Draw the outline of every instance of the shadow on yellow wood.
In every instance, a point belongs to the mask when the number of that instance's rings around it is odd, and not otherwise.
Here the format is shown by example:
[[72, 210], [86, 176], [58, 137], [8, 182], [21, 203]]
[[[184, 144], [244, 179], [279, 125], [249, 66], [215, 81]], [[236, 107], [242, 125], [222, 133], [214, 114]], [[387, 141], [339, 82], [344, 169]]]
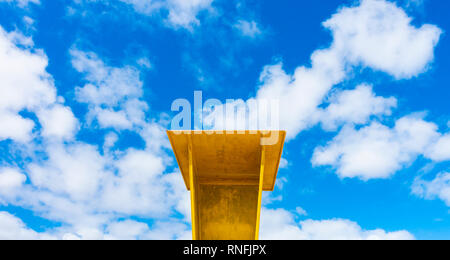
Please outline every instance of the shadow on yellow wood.
[[[273, 191], [286, 133], [282, 131], [243, 131], [230, 133], [226, 132], [218, 133], [211, 131], [167, 131], [168, 135], [187, 188], [191, 193], [192, 231], [194, 240], [249, 240], [258, 239], [259, 231], [259, 225], [262, 191]], [[275, 141], [268, 145], [261, 141], [268, 136], [276, 137]]]

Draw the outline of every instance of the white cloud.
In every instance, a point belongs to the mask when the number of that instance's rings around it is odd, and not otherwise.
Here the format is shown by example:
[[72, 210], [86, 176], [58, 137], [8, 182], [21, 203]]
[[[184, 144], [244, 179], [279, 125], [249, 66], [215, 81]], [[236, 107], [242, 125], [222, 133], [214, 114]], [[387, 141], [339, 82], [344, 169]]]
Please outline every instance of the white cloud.
[[154, 224], [149, 232], [143, 236], [145, 239], [158, 240], [169, 240], [173, 239], [182, 240], [192, 240], [192, 233], [189, 226], [183, 223], [176, 221], [159, 221]]
[[2, 168], [4, 169], [0, 169], [0, 193], [8, 192], [11, 189], [19, 188], [26, 180], [27, 179], [25, 175], [19, 172], [18, 170], [10, 168]]
[[141, 100], [143, 93], [142, 86], [144, 85], [140, 79], [140, 73], [136, 68], [128, 66], [121, 68], [117, 68], [108, 66], [94, 54], [72, 49], [71, 52], [73, 65], [76, 70], [84, 74], [88, 83], [82, 87], [76, 87], [76, 100], [89, 105], [88, 121], [96, 120], [102, 128], [131, 129], [136, 126], [142, 126], [145, 122], [145, 112], [148, 108], [147, 104]]
[[43, 129], [42, 131], [42, 135], [49, 138], [53, 137], [57, 138], [66, 139], [72, 139], [74, 135], [78, 129], [78, 121], [75, 117], [70, 108], [58, 104], [52, 107], [38, 112], [38, 117]]
[[212, 4], [213, 0], [167, 0], [167, 6], [169, 14], [167, 19], [170, 24], [175, 27], [183, 27], [189, 29], [196, 25], [200, 25], [200, 21], [197, 18], [197, 16], [201, 11], [210, 9]]
[[126, 97], [135, 98], [142, 96], [142, 83], [139, 78], [139, 71], [132, 67], [117, 68], [107, 66], [95, 53], [89, 52], [84, 52], [73, 48], [70, 52], [72, 59], [72, 65], [77, 71], [84, 74], [86, 79], [90, 83], [81, 88], [77, 88], [77, 99], [81, 102], [88, 102], [97, 105], [105, 105], [112, 106], [116, 105]]
[[392, 109], [397, 106], [397, 101], [394, 97], [386, 98], [376, 96], [372, 91], [372, 87], [368, 85], [363, 84], [358, 86], [353, 90], [349, 90], [341, 91], [332, 96], [330, 100], [330, 104], [324, 109], [318, 109], [317, 116], [321, 122], [323, 127], [328, 130], [336, 130], [336, 128], [344, 123], [349, 122], [356, 124], [364, 124], [368, 122], [371, 116], [391, 115]]
[[450, 133], [440, 137], [437, 141], [430, 146], [425, 153], [426, 157], [427, 157], [435, 161], [446, 161], [450, 160]]
[[[28, 142], [26, 147], [19, 146], [15, 148], [27, 155], [27, 161], [20, 165], [20, 169], [3, 165], [0, 171], [0, 203], [29, 209], [40, 216], [64, 226], [51, 231], [55, 238], [72, 239], [89, 239], [122, 238], [113, 233], [126, 223], [132, 232], [124, 234], [123, 238], [152, 238], [163, 234], [169, 239], [186, 236], [189, 207], [189, 197], [179, 173], [165, 174], [166, 168], [172, 162], [164, 149], [169, 146], [163, 126], [155, 120], [146, 118], [147, 103], [142, 100], [143, 91], [138, 69], [128, 66], [117, 68], [108, 66], [94, 54], [71, 50], [73, 66], [85, 75], [86, 85], [76, 89], [76, 99], [88, 105], [90, 115], [102, 126], [109, 127], [116, 125], [118, 130], [125, 128], [104, 116], [110, 112], [125, 115], [126, 127], [138, 133], [147, 144], [144, 150], [131, 149], [124, 151], [114, 147], [120, 136], [112, 132], [105, 140], [105, 150], [101, 151], [97, 146], [74, 140], [79, 127], [78, 121], [70, 108], [63, 105], [64, 99], [57, 96], [52, 77], [46, 71], [48, 61], [43, 51], [34, 49], [32, 39], [17, 32], [7, 33], [0, 27], [0, 75], [2, 79], [0, 86], [0, 118], [3, 123], [0, 127], [0, 140], [9, 138], [16, 142]], [[24, 238], [37, 239], [47, 237], [28, 228], [18, 219], [4, 214], [5, 221], [11, 228], [0, 223], [0, 237], [5, 238]], [[136, 227], [144, 225], [130, 221], [131, 215], [166, 220], [139, 233]], [[169, 220], [177, 211], [186, 216], [184, 220]], [[22, 111], [34, 113], [38, 120], [21, 116]], [[38, 123], [42, 128], [35, 127]]]
[[369, 230], [362, 229], [357, 223], [343, 219], [319, 220], [313, 220], [309, 219], [296, 223], [293, 214], [283, 209], [269, 209], [263, 208], [261, 219], [261, 234], [260, 238], [264, 240], [312, 240], [410, 240], [415, 238], [412, 234], [404, 230], [400, 231], [390, 232], [381, 229]]
[[[0, 139], [9, 138], [16, 142], [27, 142], [44, 138], [44, 142], [30, 142], [26, 152], [31, 162], [26, 162], [20, 170], [12, 167], [3, 167], [0, 173], [0, 203], [24, 207], [47, 219], [65, 224], [64, 230], [55, 230], [59, 238], [104, 239], [107, 235], [106, 227], [120, 216], [125, 219], [132, 214], [148, 217], [166, 217], [173, 213], [177, 208], [181, 208], [180, 199], [187, 191], [183, 189], [176, 193], [172, 191], [175, 182], [169, 180], [163, 173], [170, 161], [162, 148], [168, 145], [164, 133], [164, 129], [159, 123], [146, 121], [145, 112], [148, 106], [141, 99], [143, 92], [138, 70], [132, 67], [115, 68], [106, 65], [94, 54], [72, 50], [73, 66], [84, 75], [87, 83], [84, 87], [76, 89], [76, 97], [80, 101], [88, 104], [89, 112], [102, 125], [110, 126], [112, 120], [107, 118], [107, 111], [125, 115], [127, 127], [138, 132], [147, 144], [144, 151], [133, 150], [123, 151], [112, 148], [119, 137], [110, 136], [104, 145], [108, 147], [102, 154], [96, 146], [73, 140], [79, 126], [78, 121], [70, 108], [62, 105], [63, 98], [57, 96], [52, 77], [45, 71], [48, 61], [42, 51], [33, 49], [32, 39], [17, 32], [7, 33], [0, 29], [0, 75], [2, 79], [0, 101], [0, 117], [4, 122], [0, 128]], [[35, 113], [42, 129], [33, 133], [35, 122], [20, 115], [21, 110]]]
[[0, 240], [53, 240], [57, 239], [68, 240], [120, 240], [153, 239], [191, 239], [191, 232], [186, 224], [177, 221], [157, 222], [150, 228], [148, 224], [128, 219], [107, 223], [104, 230], [86, 227], [77, 229], [75, 232], [73, 230], [69, 231], [65, 228], [57, 228], [41, 233], [35, 231], [26, 226], [23, 221], [7, 212], [0, 212]]
[[[129, 238], [126, 232], [122, 237], [117, 234], [109, 234], [108, 225], [115, 222], [119, 218], [126, 220], [131, 216], [138, 216], [143, 218], [166, 219], [174, 213], [179, 212], [185, 216], [184, 220], [173, 220], [174, 225], [186, 225], [190, 218], [189, 203], [189, 194], [184, 186], [180, 173], [162, 174], [166, 167], [164, 156], [150, 152], [132, 149], [122, 153], [111, 149], [111, 154], [101, 155], [95, 146], [80, 143], [65, 145], [51, 144], [47, 149], [48, 160], [31, 163], [26, 170], [31, 183], [20, 187], [16, 192], [0, 197], [8, 203], [28, 208], [47, 219], [64, 223], [67, 228], [59, 233], [65, 233], [65, 238], [98, 239]], [[153, 227], [146, 232], [133, 239], [144, 239], [155, 231]], [[178, 234], [172, 229], [172, 237], [166, 239], [178, 238]]]
[[34, 127], [34, 123], [32, 120], [24, 118], [18, 114], [2, 111], [0, 111], [0, 120], [2, 124], [0, 127], [0, 140], [11, 139], [23, 143], [28, 142], [31, 138], [31, 133]]
[[28, 6], [31, 3], [36, 4], [40, 4], [40, 0], [0, 0], [0, 2], [4, 2], [17, 4], [19, 8], [20, 7], [23, 8]]
[[446, 203], [446, 205], [450, 207], [450, 173], [447, 172], [443, 173], [439, 173], [433, 180], [429, 181], [418, 178], [414, 181], [412, 188], [412, 193], [426, 199], [436, 199], [436, 198], [440, 199]]
[[439, 40], [442, 31], [437, 27], [433, 25], [425, 24], [418, 28], [411, 25], [412, 18], [408, 17], [408, 15], [394, 3], [382, 0], [362, 0], [360, 6], [343, 8], [330, 19], [324, 22], [324, 26], [333, 31], [334, 45], [343, 49], [343, 54], [348, 61], [353, 64], [358, 64], [382, 71], [392, 75], [397, 79], [406, 78], [410, 78], [417, 75], [427, 69], [427, 65], [434, 59], [434, 48]]
[[142, 13], [146, 14], [150, 14], [160, 9], [162, 5], [163, 4], [159, 1], [155, 0], [119, 0], [121, 1], [128, 4], [132, 5], [136, 11]]
[[182, 178], [179, 178], [179, 172], [173, 172], [175, 173], [168, 174], [164, 176], [164, 180], [173, 188], [168, 192], [167, 196], [170, 201], [175, 201], [175, 209], [183, 215], [185, 221], [190, 223], [191, 219], [191, 208], [190, 193], [186, 191], [186, 187]]
[[254, 21], [238, 20], [234, 26], [243, 36], [248, 36], [246, 37], [254, 38], [262, 34], [262, 32], [258, 24]]
[[89, 110], [86, 116], [88, 123], [96, 121], [101, 128], [112, 128], [119, 131], [124, 129], [133, 131], [139, 134], [146, 143], [148, 149], [157, 151], [162, 147], [169, 147], [170, 145], [166, 137], [165, 128], [161, 124], [155, 120], [149, 121], [146, 115], [149, 108], [148, 104], [142, 99], [143, 93], [143, 83], [140, 78], [140, 72], [137, 68], [130, 66], [125, 66], [120, 68], [108, 66], [94, 53], [90, 52], [85, 52], [72, 48], [70, 52], [72, 56], [72, 64], [75, 69], [84, 75], [87, 82], [83, 87], [78, 87], [75, 89], [76, 101], [87, 104]]
[[[171, 175], [162, 174], [166, 166], [164, 157], [151, 152], [131, 149], [121, 153], [116, 158], [111, 154], [101, 155], [95, 146], [79, 143], [67, 145], [59, 144], [51, 144], [46, 151], [48, 158], [45, 162], [36, 162], [29, 165], [27, 170], [33, 187], [27, 186], [29, 193], [34, 194], [33, 198], [27, 198], [27, 193], [17, 195], [30, 204], [38, 211], [42, 210], [38, 205], [45, 205], [45, 210], [49, 210], [58, 217], [50, 216], [59, 220], [59, 215], [66, 215], [66, 211], [74, 211], [70, 221], [78, 221], [77, 214], [86, 215], [94, 215], [93, 222], [102, 221], [102, 217], [110, 218], [112, 213], [150, 217], [161, 217], [169, 215], [174, 207], [184, 213], [185, 209], [180, 204], [180, 199], [185, 200], [186, 189], [172, 179]], [[99, 221], [95, 216], [95, 212], [99, 213]], [[176, 185], [178, 191], [173, 191]], [[63, 217], [63, 221], [69, 221]], [[176, 177], [180, 177], [178, 172]], [[66, 201], [67, 197], [71, 201]]]
[[[158, 221], [150, 227], [145, 223], [140, 222], [128, 219], [120, 221], [116, 221], [108, 223], [104, 231], [96, 228], [81, 227], [75, 231], [67, 232], [66, 228], [55, 229], [50, 232], [40, 233], [34, 231], [30, 229], [19, 219], [6, 212], [0, 212], [0, 239], [63, 239], [67, 240], [90, 239], [180, 239], [187, 240], [191, 239], [191, 231], [186, 224], [176, 220], [163, 222]], [[303, 240], [322, 240], [326, 239], [339, 240], [406, 240], [415, 239], [412, 234], [404, 230], [400, 231], [390, 232], [381, 229], [369, 230], [362, 229], [357, 223], [347, 220], [342, 219], [320, 220], [313, 220], [309, 219], [296, 223], [294, 215], [283, 209], [270, 209], [262, 208], [261, 229], [260, 239], [265, 240], [283, 239], [292, 240], [296, 239]]]
[[92, 111], [91, 112], [95, 111], [96, 117], [100, 126], [104, 128], [106, 128], [111, 127], [119, 130], [126, 129], [131, 129], [133, 126], [132, 122], [128, 119], [126, 112], [122, 110], [118, 111], [115, 111], [111, 109], [94, 108], [96, 109]]
[[87, 229], [79, 230], [76, 234], [72, 233], [66, 233], [63, 235], [63, 239], [68, 240], [87, 240], [91, 239], [100, 240], [169, 240], [176, 239], [191, 240], [191, 232], [186, 224], [175, 220], [164, 222], [158, 221], [150, 227], [147, 223], [144, 223], [128, 219], [126, 220], [118, 221], [107, 224], [107, 225], [104, 231], [97, 229]]
[[169, 0], [165, 1], [149, 0], [119, 0], [132, 5], [136, 11], [143, 14], [150, 15], [162, 10], [167, 12], [166, 22], [172, 27], [177, 28], [184, 28], [190, 30], [192, 30], [194, 26], [197, 26], [201, 23], [197, 17], [200, 12], [210, 10], [212, 9], [212, 4], [213, 0]]
[[[382, 0], [362, 0], [359, 5], [343, 8], [322, 24], [331, 31], [333, 38], [330, 47], [314, 51], [311, 56], [311, 66], [301, 66], [296, 68], [293, 74], [289, 74], [284, 71], [281, 63], [264, 67], [260, 77], [260, 85], [255, 98], [257, 100], [277, 100], [280, 105], [279, 120], [279, 126], [287, 131], [287, 140], [295, 138], [299, 132], [314, 125], [318, 122], [319, 107], [333, 86], [337, 85], [350, 75], [354, 67], [362, 66], [388, 73], [398, 79], [410, 78], [424, 72], [433, 60], [433, 52], [442, 31], [434, 25], [425, 24], [418, 28], [411, 24], [412, 19], [400, 8], [390, 2]], [[386, 99], [374, 97], [367, 88], [361, 87], [352, 94], [344, 92], [342, 99], [359, 95], [367, 99], [373, 105], [362, 110], [354, 109], [348, 104], [337, 105], [332, 104], [324, 121], [326, 127], [334, 127], [335, 123], [347, 120], [359, 122], [366, 121], [370, 114], [389, 114], [391, 108], [395, 106], [392, 98]], [[247, 119], [258, 118], [258, 115], [249, 115]], [[331, 111], [335, 107], [342, 111]], [[255, 101], [250, 98], [247, 102]]]
[[127, 220], [119, 222], [112, 223], [112, 224], [108, 226], [107, 231], [108, 235], [105, 237], [108, 239], [112, 239], [133, 240], [137, 239], [144, 234], [148, 232], [149, 232], [149, 228], [147, 224], [131, 220]]
[[42, 189], [46, 189], [57, 194], [66, 194], [74, 200], [90, 200], [96, 195], [102, 178], [108, 177], [105, 168], [104, 170], [105, 159], [100, 155], [95, 146], [84, 144], [78, 144], [67, 146], [55, 144], [47, 148], [48, 160], [42, 164], [34, 163], [28, 166], [28, 173], [34, 186]]
[[137, 64], [141, 67], [147, 69], [151, 69], [153, 65], [152, 65], [151, 61], [147, 58], [146, 57], [142, 57], [137, 60]]
[[101, 202], [99, 206], [105, 210], [132, 215], [155, 216], [167, 215], [170, 211], [171, 202], [167, 200], [168, 185], [164, 182], [162, 173], [165, 169], [162, 158], [146, 151], [130, 150], [123, 157], [115, 163], [118, 170], [117, 175], [108, 179], [104, 185], [102, 194], [100, 194]]
[[425, 121], [419, 117], [412, 115], [397, 120], [394, 128], [389, 128], [374, 121], [370, 125], [357, 130], [351, 126], [344, 127], [338, 135], [330, 142], [326, 146], [316, 148], [313, 155], [312, 162], [313, 166], [330, 165], [337, 169], [336, 173], [342, 178], [350, 177], [348, 178], [357, 177], [364, 180], [376, 178], [388, 178], [403, 167], [411, 163], [440, 135], [435, 124]]
[[296, 213], [300, 216], [306, 216], [308, 215], [306, 211], [307, 210], [305, 210], [301, 207], [296, 207]]
[[[274, 65], [265, 67], [261, 76], [262, 85], [258, 91], [256, 100], [267, 100], [278, 99], [280, 106], [279, 123], [281, 128], [286, 130], [288, 139], [292, 139], [302, 130], [312, 125], [313, 121], [312, 115], [315, 113], [316, 109], [330, 89], [332, 85], [343, 78], [344, 74], [342, 67], [335, 65], [341, 63], [336, 61], [337, 57], [331, 54], [331, 52], [327, 52], [327, 59], [320, 61], [321, 65], [310, 69], [303, 67], [297, 68], [293, 76], [286, 74], [282, 68], [281, 64]], [[324, 57], [319, 54], [314, 57]]]
[[26, 24], [28, 28], [33, 28], [33, 24], [35, 23], [34, 19], [32, 19], [32, 18], [28, 16], [24, 16], [23, 19], [24, 23]]
[[7, 212], [0, 212], [0, 240], [26, 240], [43, 239], [47, 240], [55, 238], [49, 234], [43, 233], [39, 233], [26, 227], [26, 226], [21, 220]]
[[103, 150], [107, 150], [113, 147], [117, 142], [119, 138], [117, 134], [113, 132], [111, 132], [106, 135], [105, 135], [103, 148], [105, 149]]
[[[0, 26], [0, 76], [2, 79], [0, 86], [0, 117], [2, 124], [0, 127], [0, 140], [9, 139], [24, 143], [29, 141], [33, 138], [32, 134], [35, 124], [33, 120], [23, 117], [19, 113], [23, 111], [33, 112], [38, 116], [42, 124], [44, 135], [45, 137], [52, 136], [66, 137], [75, 131], [75, 119], [70, 109], [58, 103], [56, 92], [52, 77], [46, 71], [48, 60], [41, 50], [34, 49], [32, 39], [16, 31], [7, 33]], [[61, 120], [68, 125], [60, 125], [53, 120]]]
[[283, 158], [280, 159], [279, 168], [282, 169], [287, 169], [289, 166], [289, 161], [287, 159]]
[[[19, 48], [15, 43], [24, 42], [25, 38], [16, 32], [12, 33], [7, 33], [0, 27], [0, 75], [2, 82], [0, 85], [0, 116], [2, 119], [2, 124], [0, 127], [0, 139], [9, 139], [25, 142], [31, 139], [31, 132], [34, 126], [33, 121], [22, 117], [18, 113], [25, 109], [29, 110], [33, 110], [40, 107], [44, 107], [56, 101], [56, 92], [50, 76], [45, 70], [48, 62], [46, 57], [39, 51], [34, 52], [28, 49]], [[22, 70], [25, 66], [28, 70]]]

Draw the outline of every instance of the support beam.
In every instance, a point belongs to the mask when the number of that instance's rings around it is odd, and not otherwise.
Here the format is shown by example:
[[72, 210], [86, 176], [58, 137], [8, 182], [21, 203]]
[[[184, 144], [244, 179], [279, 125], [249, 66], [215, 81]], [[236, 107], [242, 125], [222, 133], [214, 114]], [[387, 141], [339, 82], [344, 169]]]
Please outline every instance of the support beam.
[[258, 240], [259, 238], [260, 219], [261, 209], [262, 193], [263, 189], [264, 175], [265, 166], [266, 150], [266, 146], [262, 146], [261, 157], [260, 170], [259, 185], [257, 211], [256, 225], [255, 236], [255, 240]]
[[197, 186], [195, 173], [194, 169], [193, 150], [192, 144], [192, 140], [191, 136], [188, 136], [189, 139], [188, 144], [189, 169], [190, 194], [191, 200], [191, 217], [192, 235], [192, 239], [195, 240], [199, 240], [198, 236], [197, 221], [198, 212], [196, 202], [197, 204], [196, 195], [196, 188]]
[[262, 191], [272, 191], [274, 187], [286, 133], [282, 131], [269, 131], [270, 136], [274, 135], [279, 137], [278, 143], [270, 145], [262, 145], [261, 138], [268, 135], [267, 131], [248, 132], [229, 134], [211, 134], [201, 131], [182, 132], [178, 131], [168, 131], [168, 135], [186, 186], [190, 192], [192, 225], [192, 240], [251, 240], [258, 239], [260, 226]]

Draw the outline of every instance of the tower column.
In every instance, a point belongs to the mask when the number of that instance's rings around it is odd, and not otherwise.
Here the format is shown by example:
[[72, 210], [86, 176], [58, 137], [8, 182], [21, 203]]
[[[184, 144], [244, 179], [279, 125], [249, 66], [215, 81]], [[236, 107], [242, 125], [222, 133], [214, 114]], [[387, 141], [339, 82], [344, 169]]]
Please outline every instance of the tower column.
[[274, 187], [285, 136], [285, 131], [264, 131], [264, 137], [268, 132], [278, 138], [278, 143], [270, 145], [262, 145], [263, 133], [259, 131], [218, 134], [206, 131], [168, 131], [168, 135], [186, 186], [190, 193], [191, 204], [192, 234], [193, 240], [257, 240], [259, 236], [262, 194], [263, 191], [272, 191]]

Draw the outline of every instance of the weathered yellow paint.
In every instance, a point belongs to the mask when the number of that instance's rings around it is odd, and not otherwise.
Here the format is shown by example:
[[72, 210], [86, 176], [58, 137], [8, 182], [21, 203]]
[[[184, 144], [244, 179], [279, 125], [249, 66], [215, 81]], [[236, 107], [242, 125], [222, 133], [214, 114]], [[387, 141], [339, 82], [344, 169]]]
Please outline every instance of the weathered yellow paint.
[[[258, 239], [259, 231], [262, 191], [272, 191], [274, 187], [285, 136], [285, 131], [271, 131], [267, 132], [253, 131], [217, 134], [210, 131], [168, 131], [168, 135], [187, 188], [191, 193], [192, 231], [194, 240], [249, 240]], [[278, 138], [274, 145], [261, 145], [261, 137], [272, 134]]]
[[207, 240], [253, 240], [255, 232], [255, 222], [257, 211], [258, 187], [245, 185], [244, 186], [234, 185], [230, 186], [220, 185], [201, 185], [198, 195], [200, 222], [202, 224], [199, 230], [200, 235], [198, 239]]

